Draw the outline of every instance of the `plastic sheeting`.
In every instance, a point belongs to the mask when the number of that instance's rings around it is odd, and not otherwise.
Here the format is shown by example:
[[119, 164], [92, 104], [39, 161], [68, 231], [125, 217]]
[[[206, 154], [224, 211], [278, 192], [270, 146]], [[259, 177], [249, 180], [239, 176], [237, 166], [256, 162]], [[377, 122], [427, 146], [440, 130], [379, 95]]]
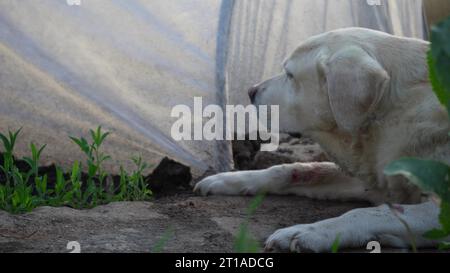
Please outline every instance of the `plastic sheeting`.
[[198, 0], [81, 0], [81, 5], [69, 5], [67, 0], [1, 0], [0, 6], [0, 131], [24, 127], [17, 149], [18, 156], [29, 154], [28, 143], [48, 144], [44, 159], [45, 164], [55, 163], [68, 167], [73, 161], [82, 159], [82, 154], [67, 135], [88, 136], [88, 129], [101, 125], [113, 133], [103, 149], [115, 159], [107, 164], [109, 171], [116, 171], [120, 163], [131, 169], [129, 157], [139, 155], [155, 166], [163, 156], [168, 156], [192, 167], [195, 176], [209, 169], [226, 170], [232, 167], [230, 143], [225, 141], [174, 141], [170, 135], [171, 126], [176, 119], [169, 116], [173, 106], [183, 104], [193, 107], [193, 96], [202, 97], [204, 104], [249, 104], [245, 89], [281, 70], [280, 64], [290, 51], [309, 36], [340, 27], [359, 26], [382, 30], [391, 33], [420, 38], [424, 37], [421, 0], [227, 0], [220, 1]]

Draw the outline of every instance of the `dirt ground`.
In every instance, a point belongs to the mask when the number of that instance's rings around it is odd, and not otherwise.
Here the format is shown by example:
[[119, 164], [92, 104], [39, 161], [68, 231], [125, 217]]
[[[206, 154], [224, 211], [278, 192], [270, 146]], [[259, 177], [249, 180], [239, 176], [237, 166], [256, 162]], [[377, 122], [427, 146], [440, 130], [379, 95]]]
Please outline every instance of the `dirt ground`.
[[[68, 208], [41, 207], [28, 214], [22, 215], [12, 215], [0, 210], [0, 252], [71, 252], [65, 248], [70, 240], [80, 242], [82, 252], [154, 252], [159, 244], [164, 241], [161, 251], [166, 252], [233, 252], [234, 237], [246, 216], [246, 210], [252, 197], [201, 197], [188, 193], [173, 196], [161, 198], [151, 202], [127, 202], [113, 203], [88, 210], [81, 211]], [[291, 196], [268, 196], [251, 218], [249, 228], [253, 236], [261, 243], [273, 232], [277, 229], [300, 223], [307, 223], [339, 215], [353, 208], [364, 206], [366, 204], [317, 201]]]
[[[59, 208], [41, 207], [28, 214], [12, 215], [0, 210], [0, 252], [71, 252], [66, 248], [69, 241], [77, 241], [81, 247], [81, 252], [203, 252], [234, 252], [233, 247], [238, 230], [247, 217], [246, 212], [253, 197], [228, 197], [214, 196], [202, 197], [194, 195], [188, 188], [193, 186], [193, 182], [189, 185], [190, 175], [188, 170], [169, 160], [165, 160], [152, 175], [153, 189], [161, 188], [166, 194], [157, 194], [153, 202], [127, 202], [113, 203], [88, 210], [76, 210], [65, 207]], [[354, 208], [368, 206], [364, 203], [348, 203], [314, 200], [292, 196], [267, 196], [250, 219], [249, 230], [254, 238], [262, 245], [267, 237], [277, 229], [303, 223], [309, 223], [340, 215]], [[240, 169], [261, 169], [277, 164], [295, 162], [324, 161], [326, 157], [318, 146], [307, 139], [301, 139], [283, 136], [278, 151], [271, 153], [258, 151], [258, 144], [250, 142], [234, 143], [235, 166]], [[364, 253], [369, 251], [361, 249]]]

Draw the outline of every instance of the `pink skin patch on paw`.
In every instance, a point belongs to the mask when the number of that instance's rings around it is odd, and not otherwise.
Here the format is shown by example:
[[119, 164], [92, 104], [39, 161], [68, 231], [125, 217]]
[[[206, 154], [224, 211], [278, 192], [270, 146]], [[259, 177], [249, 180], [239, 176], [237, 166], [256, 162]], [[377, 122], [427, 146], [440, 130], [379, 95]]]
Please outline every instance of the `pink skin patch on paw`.
[[404, 214], [404, 209], [401, 205], [397, 204], [393, 204], [392, 206], [391, 204], [392, 209], [393, 209], [398, 212], [402, 214]]
[[300, 171], [296, 169], [295, 168], [292, 172], [291, 177], [291, 183], [307, 184], [312, 183], [314, 179], [316, 176], [314, 171]]

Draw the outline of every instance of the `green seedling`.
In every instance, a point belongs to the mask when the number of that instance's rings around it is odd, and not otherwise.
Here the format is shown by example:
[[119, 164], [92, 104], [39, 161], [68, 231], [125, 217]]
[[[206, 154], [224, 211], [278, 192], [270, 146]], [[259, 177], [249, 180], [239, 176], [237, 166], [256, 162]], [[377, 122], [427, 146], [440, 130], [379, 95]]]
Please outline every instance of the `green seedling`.
[[338, 253], [340, 245], [340, 234], [338, 234], [332, 244], [331, 251], [331, 253]]
[[160, 239], [157, 242], [153, 248], [152, 253], [161, 253], [164, 249], [168, 242], [173, 236], [173, 228], [171, 227], [169, 227], [164, 233]]
[[249, 223], [251, 216], [255, 214], [256, 210], [260, 207], [265, 197], [265, 193], [262, 193], [253, 198], [247, 210], [246, 217], [245, 221], [241, 225], [238, 233], [235, 240], [234, 245], [234, 250], [239, 253], [257, 253], [261, 251], [261, 246], [257, 240], [253, 238], [254, 237], [250, 234], [249, 227]]
[[24, 157], [23, 160], [29, 165], [30, 169], [30, 175], [34, 176], [35, 178], [39, 177], [38, 171], [39, 167], [39, 161], [41, 157], [41, 155], [46, 146], [45, 144], [38, 149], [33, 142], [30, 145], [31, 154], [32, 154], [31, 158], [29, 157]]
[[27, 185], [26, 180], [24, 180], [24, 176], [17, 167], [13, 166], [12, 171], [12, 175], [14, 182], [14, 190], [12, 196], [11, 202], [13, 207], [11, 207], [13, 212], [18, 213], [28, 212], [32, 210], [35, 198], [32, 194], [32, 187]]
[[119, 185], [118, 192], [114, 198], [115, 201], [124, 200], [129, 200], [128, 191], [128, 175], [122, 166], [120, 168], [120, 180]]
[[12, 169], [14, 165], [14, 160], [13, 153], [17, 138], [21, 132], [22, 128], [21, 128], [15, 132], [10, 131], [8, 132], [8, 136], [6, 136], [0, 133], [0, 138], [3, 144], [4, 149], [3, 160], [3, 166], [0, 166], [0, 170], [3, 171], [4, 175], [5, 175], [7, 184], [10, 185], [12, 178]]
[[42, 177], [36, 177], [35, 180], [35, 187], [40, 199], [40, 200], [45, 201], [47, 198], [48, 190], [47, 185], [48, 187], [48, 177], [49, 176], [45, 175]]
[[[111, 159], [111, 157], [101, 152], [100, 148], [107, 137], [111, 133], [107, 132], [102, 132], [102, 127], [100, 126], [95, 130], [90, 130], [91, 140], [92, 138], [92, 143], [90, 143], [83, 137], [79, 138], [71, 137], [72, 141], [77, 144], [87, 157], [88, 176], [87, 183], [88, 184], [85, 199], [86, 203], [89, 199], [93, 206], [94, 206], [98, 203], [98, 199], [102, 199], [105, 198], [106, 193], [104, 190], [104, 182], [108, 174], [102, 170], [102, 164], [106, 161]], [[98, 182], [98, 187], [96, 186], [95, 182]]]
[[64, 174], [61, 168], [57, 167], [56, 169], [56, 173], [55, 194], [55, 199], [56, 205], [60, 206], [63, 205], [67, 205], [71, 203], [72, 199], [72, 193], [68, 188], [68, 181], [65, 180]]
[[70, 179], [72, 190], [72, 206], [76, 208], [81, 208], [82, 206], [82, 195], [83, 197], [81, 186], [82, 186], [81, 177], [80, 163], [77, 161], [75, 161], [72, 167], [72, 169]]
[[136, 201], [138, 200], [142, 201], [144, 200], [148, 200], [151, 198], [152, 194], [151, 190], [147, 188], [147, 186], [144, 180], [144, 176], [143, 174], [145, 170], [149, 167], [148, 164], [143, 162], [141, 157], [135, 157], [132, 159], [136, 166], [136, 169], [129, 178], [129, 183], [132, 189], [131, 190], [131, 199]]

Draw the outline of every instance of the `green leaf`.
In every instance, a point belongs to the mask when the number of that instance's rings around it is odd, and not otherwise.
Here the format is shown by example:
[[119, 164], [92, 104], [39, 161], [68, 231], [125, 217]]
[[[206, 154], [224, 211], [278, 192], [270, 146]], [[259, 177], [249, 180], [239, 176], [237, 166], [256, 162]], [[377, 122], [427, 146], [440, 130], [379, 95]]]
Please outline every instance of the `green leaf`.
[[265, 195], [266, 194], [263, 193], [259, 194], [254, 198], [251, 201], [250, 206], [249, 206], [247, 211], [248, 215], [253, 215], [257, 209], [262, 203], [265, 197]]
[[426, 232], [423, 236], [428, 239], [435, 240], [441, 239], [446, 237], [449, 235], [443, 230], [437, 229], [433, 229], [431, 230]]
[[448, 112], [450, 113], [450, 79], [449, 75], [450, 71], [450, 17], [431, 28], [431, 46], [427, 57], [428, 59], [429, 73], [430, 81], [434, 91], [442, 104], [447, 107]]
[[338, 253], [340, 245], [340, 234], [338, 234], [335, 239], [332, 245], [331, 250], [332, 253]]
[[65, 181], [62, 170], [59, 168], [57, 168], [56, 171], [56, 177], [55, 192], [58, 197], [61, 197], [61, 195], [65, 189]]
[[71, 140], [78, 145], [83, 152], [89, 156], [90, 156], [90, 146], [87, 141], [86, 139], [82, 138], [78, 139], [74, 137], [70, 137]]
[[28, 164], [31, 169], [34, 169], [34, 163], [32, 159], [28, 157], [24, 157], [23, 160], [24, 161]]
[[42, 146], [41, 147], [37, 152], [36, 155], [36, 159], [39, 160], [44, 149], [46, 148], [47, 144], [45, 144]]
[[109, 132], [103, 133], [102, 132], [102, 127], [100, 126], [98, 127], [97, 127], [96, 131], [92, 130], [90, 130], [91, 137], [94, 143], [97, 148], [100, 147], [103, 142], [110, 133]]
[[173, 238], [173, 229], [172, 227], [168, 227], [170, 228], [166, 230], [162, 236], [157, 242], [153, 249], [152, 253], [159, 253], [163, 251], [165, 246], [170, 239], [172, 236]]
[[443, 229], [446, 233], [448, 235], [450, 235], [450, 203], [445, 201], [441, 202], [441, 209], [440, 211], [439, 220], [441, 224]]
[[[97, 135], [95, 131], [91, 129], [89, 131], [91, 135], [91, 137], [94, 143], [98, 142], [97, 141]], [[98, 132], [98, 129], [97, 130]]]
[[[251, 235], [248, 227], [249, 223], [249, 218], [255, 213], [257, 209], [262, 203], [266, 194], [261, 193], [254, 197], [251, 201], [249, 206], [247, 210], [247, 219], [241, 225], [238, 233], [235, 239], [234, 246], [234, 250], [239, 253], [256, 253], [260, 251], [261, 247], [258, 241]], [[152, 194], [149, 191], [148, 195]]]
[[47, 193], [47, 182], [48, 178], [45, 174], [43, 178], [38, 177], [35, 179], [36, 187], [37, 190], [40, 195], [41, 196], [45, 196]]
[[440, 242], [439, 245], [439, 250], [449, 250], [450, 248], [450, 243], [448, 242]]
[[22, 130], [22, 128], [20, 128], [20, 129], [13, 133], [14, 132], [9, 131], [9, 140], [10, 148], [10, 152], [12, 152], [15, 146], [16, 141], [18, 136]]
[[242, 223], [239, 232], [235, 240], [234, 245], [234, 251], [238, 253], [258, 253], [261, 248], [257, 240], [254, 239], [251, 235], [248, 228], [248, 223]]
[[110, 157], [112, 156], [107, 155], [102, 155], [100, 158], [100, 162], [104, 162], [105, 161], [113, 159]]
[[443, 201], [450, 202], [450, 191], [449, 186], [450, 168], [445, 164], [440, 162], [428, 160], [424, 160], [412, 158], [404, 158], [397, 161], [395, 161], [385, 167], [384, 172], [387, 176], [400, 175], [405, 177], [425, 191], [436, 193]]
[[30, 143], [30, 147], [33, 157], [34, 159], [36, 155], [37, 157], [37, 149], [34, 143]]
[[10, 151], [11, 145], [7, 137], [0, 133], [0, 139], [1, 139], [6, 152]]
[[98, 169], [98, 166], [97, 166], [93, 164], [89, 164], [88, 169], [88, 173], [89, 177], [93, 177], [96, 173]]
[[111, 133], [107, 132], [106, 133], [102, 135], [100, 140], [100, 144], [102, 144], [104, 141], [110, 134]]
[[428, 54], [428, 60], [429, 74], [430, 82], [432, 86], [434, 92], [438, 98], [441, 103], [442, 104], [447, 107], [447, 110], [450, 111], [448, 108], [449, 108], [449, 104], [450, 96], [439, 79], [436, 70], [436, 66], [435, 62], [432, 57], [431, 50]]
[[72, 168], [71, 179], [72, 183], [73, 182], [77, 181], [79, 177], [79, 173], [80, 165], [78, 161], [75, 161]]
[[22, 128], [21, 128], [15, 132], [13, 132], [9, 131], [9, 135], [10, 141], [11, 146], [14, 147], [15, 145], [16, 140], [18, 136], [22, 130]]
[[14, 166], [13, 170], [13, 176], [15, 184], [15, 186], [20, 186], [24, 185], [24, 178], [22, 174], [17, 167]]
[[73, 199], [73, 192], [71, 191], [67, 192], [64, 195], [62, 199], [63, 199], [63, 203], [67, 204], [68, 203]]

